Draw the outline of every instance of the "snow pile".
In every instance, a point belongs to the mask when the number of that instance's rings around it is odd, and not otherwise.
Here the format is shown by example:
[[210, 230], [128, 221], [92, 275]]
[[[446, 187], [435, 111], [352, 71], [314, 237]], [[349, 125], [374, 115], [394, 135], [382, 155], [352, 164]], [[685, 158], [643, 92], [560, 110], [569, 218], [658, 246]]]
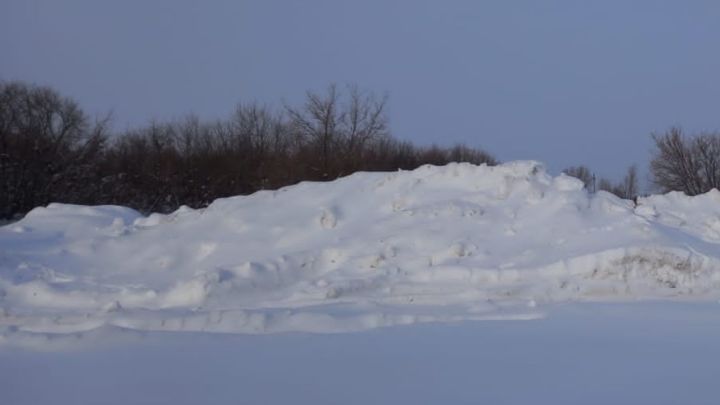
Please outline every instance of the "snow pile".
[[458, 164], [391, 173], [358, 173], [330, 183], [304, 183], [279, 190], [218, 200], [202, 211], [183, 208], [172, 214], [143, 216], [128, 208], [109, 206], [92, 207], [55, 204], [33, 210], [23, 220], [0, 228], [0, 339], [19, 335], [76, 333], [108, 326], [142, 330], [262, 333], [289, 331], [339, 332], [418, 322], [475, 319], [534, 318], [545, 304], [565, 301], [684, 297], [716, 300], [720, 295], [720, 197], [718, 190], [694, 198], [675, 193], [640, 199], [637, 205], [604, 192], [589, 196], [579, 180], [563, 175], [551, 178], [539, 163], [522, 161], [493, 167]]

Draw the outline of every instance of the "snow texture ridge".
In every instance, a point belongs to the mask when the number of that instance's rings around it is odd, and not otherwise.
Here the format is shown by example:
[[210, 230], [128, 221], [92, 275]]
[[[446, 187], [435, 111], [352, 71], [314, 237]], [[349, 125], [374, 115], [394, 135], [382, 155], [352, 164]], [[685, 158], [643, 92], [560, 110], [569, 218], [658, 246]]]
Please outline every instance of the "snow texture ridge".
[[718, 299], [720, 292], [720, 191], [692, 197], [677, 193], [640, 198], [637, 205], [602, 191], [590, 196], [579, 180], [563, 175], [551, 177], [538, 162], [520, 161], [493, 167], [459, 164], [388, 173], [359, 173], [328, 183], [303, 183], [278, 190], [217, 200], [204, 210], [182, 208], [169, 215], [152, 214], [146, 218], [132, 209], [114, 206], [95, 207], [55, 204], [34, 209], [23, 220], [0, 228], [0, 342], [19, 338], [80, 333], [106, 328], [164, 331], [202, 331], [236, 333], [267, 333], [293, 331], [340, 332], [419, 322], [485, 319], [532, 318], [542, 315], [543, 305], [567, 301], [658, 299]]

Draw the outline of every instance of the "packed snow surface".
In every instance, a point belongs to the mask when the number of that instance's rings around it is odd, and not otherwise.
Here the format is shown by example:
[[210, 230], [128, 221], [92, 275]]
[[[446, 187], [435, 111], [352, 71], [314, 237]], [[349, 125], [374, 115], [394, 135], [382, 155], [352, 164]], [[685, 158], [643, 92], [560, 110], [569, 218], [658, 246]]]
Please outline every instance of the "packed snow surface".
[[12, 405], [125, 405], [129, 404], [216, 405], [258, 404], [367, 405], [401, 404], [444, 405], [512, 404], [593, 405], [623, 404], [644, 405], [717, 405], [720, 368], [720, 314], [717, 303], [635, 302], [631, 303], [590, 303], [552, 306], [551, 316], [541, 320], [522, 322], [512, 321], [440, 323], [375, 329], [358, 333], [332, 334], [289, 333], [268, 335], [120, 331], [109, 337], [124, 336], [122, 344], [88, 345], [83, 338], [82, 350], [58, 351], [0, 350], [0, 403]]
[[274, 191], [217, 200], [204, 210], [183, 208], [172, 214], [144, 216], [131, 209], [115, 206], [82, 206], [55, 204], [33, 210], [23, 220], [0, 228], [0, 341], [28, 340], [118, 328], [146, 331], [197, 331], [243, 333], [266, 333], [290, 331], [341, 332], [420, 322], [491, 319], [527, 319], [541, 316], [545, 304], [569, 301], [607, 301], [645, 299], [684, 299], [717, 300], [720, 296], [720, 193], [716, 190], [692, 198], [679, 193], [640, 198], [636, 204], [604, 192], [588, 194], [579, 180], [563, 175], [551, 177], [538, 162], [520, 161], [493, 167], [459, 164], [390, 173], [358, 173], [329, 183], [303, 183]]

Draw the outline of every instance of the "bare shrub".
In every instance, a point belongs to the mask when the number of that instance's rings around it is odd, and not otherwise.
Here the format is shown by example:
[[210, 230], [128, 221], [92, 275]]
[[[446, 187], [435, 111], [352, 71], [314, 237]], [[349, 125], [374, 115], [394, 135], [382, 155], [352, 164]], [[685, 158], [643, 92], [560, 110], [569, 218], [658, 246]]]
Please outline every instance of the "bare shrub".
[[578, 166], [573, 166], [568, 168], [562, 171], [567, 175], [574, 177], [582, 181], [586, 189], [592, 192], [596, 191], [595, 190], [595, 176], [589, 168], [585, 166], [582, 165]]
[[685, 136], [680, 128], [672, 128], [662, 135], [652, 135], [656, 148], [650, 164], [651, 172], [654, 184], [664, 191], [681, 191], [689, 195], [696, 195], [720, 187], [720, 134], [714, 133], [705, 133], [691, 137]]

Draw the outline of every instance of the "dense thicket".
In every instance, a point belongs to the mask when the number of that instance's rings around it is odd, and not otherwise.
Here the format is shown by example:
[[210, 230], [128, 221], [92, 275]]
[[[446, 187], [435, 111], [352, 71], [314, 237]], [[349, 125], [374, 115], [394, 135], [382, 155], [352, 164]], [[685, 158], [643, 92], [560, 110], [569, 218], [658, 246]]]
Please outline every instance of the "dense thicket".
[[350, 86], [343, 91], [331, 85], [325, 93], [308, 93], [304, 104], [277, 110], [257, 104], [240, 104], [229, 119], [206, 123], [193, 116], [169, 122], [157, 122], [118, 134], [109, 134], [107, 120], [92, 122], [73, 100], [63, 97], [52, 89], [18, 82], [2, 82], [0, 86], [0, 217], [8, 219], [51, 201], [86, 204], [120, 204], [146, 212], [169, 212], [183, 205], [201, 207], [220, 197], [250, 193], [263, 189], [272, 189], [306, 180], [322, 181], [330, 180], [358, 171], [384, 171], [415, 168], [423, 164], [444, 164], [454, 161], [495, 164], [495, 159], [485, 151], [460, 145], [451, 148], [421, 147], [392, 137], [388, 129], [384, 99]]

